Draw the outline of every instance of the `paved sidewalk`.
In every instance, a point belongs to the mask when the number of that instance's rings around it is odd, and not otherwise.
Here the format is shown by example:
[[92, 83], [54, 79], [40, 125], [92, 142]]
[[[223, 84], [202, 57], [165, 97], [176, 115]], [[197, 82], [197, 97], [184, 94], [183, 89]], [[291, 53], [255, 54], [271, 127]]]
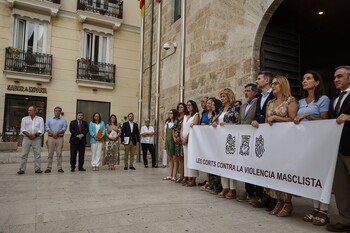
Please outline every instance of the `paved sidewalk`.
[[[255, 209], [246, 203], [240, 203], [235, 200], [228, 200], [216, 197], [195, 187], [185, 187], [170, 181], [161, 180], [167, 173], [167, 169], [160, 168], [156, 169], [150, 168], [145, 169], [140, 163], [136, 163], [136, 171], [129, 170], [125, 171], [120, 164], [115, 171], [109, 171], [104, 167], [98, 172], [91, 171], [89, 162], [85, 162], [86, 172], [70, 172], [68, 163], [64, 162], [65, 173], [61, 174], [56, 171], [55, 162], [52, 174], [34, 174], [32, 162], [28, 164], [26, 174], [21, 176], [16, 174], [19, 164], [0, 164], [0, 233], [10, 232], [14, 233], [21, 232], [25, 233], [74, 232], [84, 233], [93, 232], [115, 233], [116, 232], [153, 233], [166, 232], [173, 233], [202, 232], [252, 232], [267, 233], [276, 232], [281, 233], [294, 232], [327, 232], [324, 227], [317, 227], [302, 221], [303, 214], [312, 210], [312, 201], [302, 198], [293, 198], [294, 211], [291, 217], [283, 218], [268, 215], [263, 209]], [[332, 199], [331, 218], [335, 221], [336, 208]], [[46, 164], [42, 164], [42, 169], [46, 169]]]

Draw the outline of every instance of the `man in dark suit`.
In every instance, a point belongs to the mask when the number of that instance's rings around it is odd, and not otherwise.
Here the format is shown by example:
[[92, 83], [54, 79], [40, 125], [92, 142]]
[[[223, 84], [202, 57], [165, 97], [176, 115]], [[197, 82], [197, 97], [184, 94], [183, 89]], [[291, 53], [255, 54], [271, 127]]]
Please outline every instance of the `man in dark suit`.
[[[128, 121], [123, 123], [122, 129], [121, 132], [121, 142], [124, 146], [125, 153], [124, 154], [124, 166], [125, 164], [124, 170], [128, 170], [128, 165], [131, 170], [135, 170], [135, 167], [133, 166], [134, 160], [134, 154], [137, 143], [140, 141], [139, 129], [137, 124], [133, 122], [134, 118], [134, 114], [129, 112], [128, 117]], [[129, 155], [130, 157], [130, 165], [129, 162]]]
[[[254, 119], [251, 124], [254, 127], [258, 128], [260, 123], [265, 123], [266, 113], [266, 109], [267, 103], [271, 100], [275, 98], [272, 92], [271, 86], [271, 82], [273, 78], [273, 74], [268, 71], [260, 71], [256, 79], [256, 83], [258, 87], [261, 91], [261, 95], [257, 100], [257, 104]], [[255, 185], [255, 195], [259, 199], [255, 199], [250, 202], [254, 207], [261, 208], [267, 207], [267, 210], [269, 210], [275, 206], [277, 200], [272, 199], [267, 195], [263, 191], [263, 187]]]
[[335, 232], [350, 232], [350, 93], [350, 66], [340, 66], [335, 69], [334, 82], [335, 86], [341, 92], [338, 97], [331, 100], [329, 107], [329, 116], [331, 119], [335, 119], [338, 124], [344, 124], [344, 125], [340, 140], [339, 150], [335, 172], [333, 189], [334, 191], [336, 202], [340, 217], [340, 221], [335, 224], [331, 224], [327, 226], [327, 230]]
[[87, 122], [83, 120], [84, 115], [82, 112], [78, 112], [77, 115], [76, 120], [71, 121], [69, 127], [71, 135], [69, 143], [70, 143], [70, 156], [71, 172], [75, 172], [76, 164], [76, 160], [77, 152], [79, 152], [78, 170], [81, 171], [85, 171], [87, 170], [83, 168], [85, 151], [86, 140], [86, 136], [89, 131]]

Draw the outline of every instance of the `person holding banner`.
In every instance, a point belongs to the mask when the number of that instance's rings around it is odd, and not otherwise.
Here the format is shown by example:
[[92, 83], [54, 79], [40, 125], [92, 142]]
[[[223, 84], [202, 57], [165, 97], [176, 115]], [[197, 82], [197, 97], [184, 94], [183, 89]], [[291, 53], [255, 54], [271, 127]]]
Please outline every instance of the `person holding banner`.
[[[261, 91], [261, 95], [257, 98], [257, 105], [255, 114], [254, 119], [251, 124], [254, 127], [258, 128], [260, 123], [265, 123], [266, 115], [266, 106], [268, 102], [274, 98], [272, 91], [272, 89], [270, 85], [273, 77], [272, 73], [268, 71], [260, 71], [256, 79], [256, 83], [258, 87]], [[271, 197], [264, 192], [264, 188], [255, 184], [255, 196], [262, 197], [250, 202], [256, 208], [266, 208], [267, 211], [271, 211], [277, 203], [277, 200], [270, 198]]]
[[330, 102], [329, 111], [329, 115], [331, 119], [335, 119], [338, 124], [344, 124], [339, 146], [339, 151], [336, 166], [333, 186], [334, 190], [335, 198], [340, 217], [340, 221], [335, 224], [331, 224], [327, 226], [327, 230], [335, 232], [343, 232], [350, 231], [350, 142], [350, 91], [350, 66], [340, 66], [335, 68], [334, 83], [337, 89], [341, 91], [338, 97], [337, 97]]
[[198, 175], [198, 171], [187, 167], [188, 153], [188, 143], [190, 128], [194, 125], [198, 125], [199, 123], [199, 113], [197, 105], [193, 100], [189, 100], [187, 103], [187, 108], [188, 114], [184, 115], [182, 126], [182, 131], [180, 135], [183, 146], [184, 158], [184, 173], [185, 181], [187, 176], [187, 182], [183, 181], [182, 184], [188, 186], [186, 187], [191, 187], [196, 186], [196, 178]]
[[[271, 84], [273, 95], [274, 93], [275, 98], [267, 103], [266, 112], [266, 123], [269, 123], [271, 125], [276, 122], [291, 122], [296, 116], [298, 106], [295, 98], [291, 96], [290, 86], [287, 78], [281, 75], [276, 75], [273, 79]], [[292, 196], [291, 194], [283, 192], [270, 189], [266, 191], [271, 197], [277, 199], [277, 203], [272, 211], [268, 212], [272, 215], [275, 215], [279, 217], [285, 217], [290, 216], [293, 210], [293, 207], [291, 202]]]
[[[245, 85], [244, 90], [245, 97], [247, 101], [240, 109], [240, 117], [239, 124], [248, 124], [250, 125], [254, 119], [257, 105], [257, 98], [259, 91], [257, 85], [252, 83], [248, 83], [250, 84]], [[245, 183], [245, 191], [246, 191], [242, 196], [238, 197], [237, 196], [237, 201], [250, 201], [248, 202], [252, 205], [258, 203], [260, 199], [261, 200], [263, 196], [261, 195], [264, 193], [256, 191], [256, 185], [248, 183]]]
[[101, 159], [101, 156], [103, 147], [103, 143], [106, 129], [103, 121], [101, 121], [101, 117], [99, 113], [95, 112], [93, 115], [93, 119], [90, 123], [89, 128], [90, 137], [91, 149], [92, 156], [91, 154], [91, 160], [92, 170], [94, 171], [98, 171]]
[[[324, 95], [324, 88], [322, 79], [321, 75], [317, 71], [309, 70], [304, 73], [302, 84], [303, 89], [305, 98], [299, 100], [299, 109], [297, 115], [294, 119], [294, 123], [298, 124], [302, 121], [313, 120], [317, 120], [328, 119], [329, 98]], [[329, 220], [329, 218], [327, 214], [329, 205], [313, 199], [313, 203], [314, 209], [310, 214], [307, 214], [303, 217], [304, 221], [313, 223], [313, 225], [321, 226], [327, 224]]]
[[[217, 125], [223, 126], [226, 124], [237, 124], [239, 119], [239, 111], [234, 107], [235, 101], [235, 96], [233, 91], [229, 88], [225, 88], [219, 92], [221, 103], [222, 101], [222, 108], [220, 108], [218, 115], [215, 122], [213, 122], [212, 126], [217, 128]], [[222, 190], [218, 195], [218, 197], [230, 199], [235, 199], [236, 197], [236, 187], [237, 181], [235, 180], [224, 177], [221, 177], [221, 183], [223, 188]]]
[[186, 183], [187, 181], [188, 180], [184, 178], [184, 155], [182, 142], [180, 136], [183, 122], [184, 116], [188, 114], [187, 107], [185, 103], [180, 103], [177, 105], [177, 109], [178, 115], [174, 123], [173, 130], [173, 137], [175, 144], [175, 156], [177, 157], [178, 163], [178, 168], [179, 169], [175, 168], [176, 172], [178, 169], [180, 173], [180, 177], [174, 182], [176, 183], [180, 183], [185, 180]]

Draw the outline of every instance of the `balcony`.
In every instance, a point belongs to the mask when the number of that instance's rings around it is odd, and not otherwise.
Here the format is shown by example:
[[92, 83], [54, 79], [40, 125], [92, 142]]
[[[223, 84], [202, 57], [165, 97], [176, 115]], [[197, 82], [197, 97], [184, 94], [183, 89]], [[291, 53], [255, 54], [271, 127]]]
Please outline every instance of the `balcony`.
[[114, 64], [95, 62], [88, 59], [82, 59], [77, 59], [77, 80], [78, 86], [89, 87], [103, 89], [110, 89], [110, 90], [114, 89], [115, 83], [115, 79], [116, 65]]
[[117, 30], [121, 25], [123, 17], [123, 0], [77, 0], [77, 13], [79, 17], [80, 22], [85, 22], [100, 25], [104, 25], [113, 28], [113, 30]]
[[14, 7], [22, 9], [29, 9], [30, 11], [37, 12], [43, 12], [52, 16], [56, 16], [61, 6], [61, 0], [7, 0], [8, 5], [12, 8]]
[[23, 51], [16, 48], [8, 47], [5, 50], [5, 64], [4, 71], [6, 78], [10, 79], [21, 80], [26, 80], [40, 82], [50, 82], [52, 75], [52, 54], [46, 54], [27, 51]]

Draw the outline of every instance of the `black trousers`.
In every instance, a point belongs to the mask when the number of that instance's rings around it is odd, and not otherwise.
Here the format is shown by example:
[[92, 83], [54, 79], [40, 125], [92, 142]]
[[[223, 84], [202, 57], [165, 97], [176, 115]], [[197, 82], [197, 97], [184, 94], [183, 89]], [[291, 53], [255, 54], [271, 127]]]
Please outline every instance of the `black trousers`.
[[148, 165], [147, 156], [147, 149], [150, 152], [151, 156], [152, 163], [152, 167], [155, 167], [157, 165], [155, 155], [155, 151], [154, 146], [153, 144], [141, 143], [142, 150], [143, 154], [143, 161], [145, 166]]
[[256, 196], [260, 198], [264, 197], [263, 196], [263, 187], [256, 185], [248, 183], [245, 183], [245, 187], [246, 191], [247, 192], [249, 196]]
[[78, 162], [78, 169], [84, 168], [83, 167], [84, 163], [85, 149], [85, 144], [80, 143], [78, 144], [70, 144], [70, 161], [71, 169], [75, 169], [76, 167], [76, 161], [77, 153], [79, 153]]

